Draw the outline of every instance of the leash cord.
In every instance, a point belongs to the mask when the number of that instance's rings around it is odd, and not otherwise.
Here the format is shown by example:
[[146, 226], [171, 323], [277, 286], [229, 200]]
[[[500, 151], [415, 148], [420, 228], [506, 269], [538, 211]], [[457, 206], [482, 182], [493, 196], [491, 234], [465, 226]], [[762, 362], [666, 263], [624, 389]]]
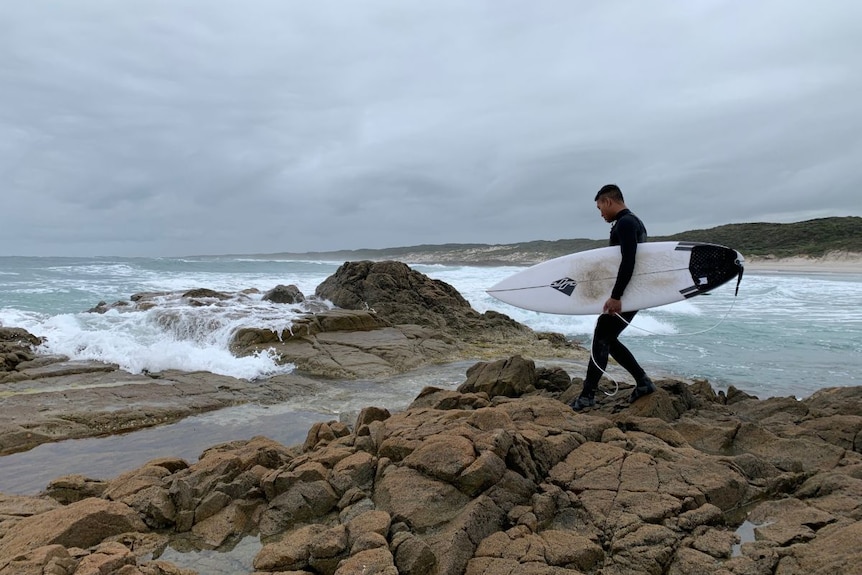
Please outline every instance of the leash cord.
[[[734, 297], [728, 310], [718, 323], [704, 330], [691, 333], [679, 334], [661, 334], [647, 330], [641, 327], [633, 325], [627, 321], [618, 313], [614, 314], [629, 327], [633, 327], [653, 336], [664, 336], [689, 337], [706, 333], [718, 327], [724, 322], [731, 312], [737, 299]], [[619, 390], [619, 382], [604, 369], [600, 367], [595, 359], [593, 352], [593, 342], [591, 339], [590, 346], [590, 361], [607, 377], [614, 382], [615, 386], [614, 392], [610, 393], [602, 390], [605, 395], [611, 397], [615, 396]], [[596, 319], [596, 325], [597, 327], [599, 318]], [[595, 327], [593, 333], [595, 336]]]

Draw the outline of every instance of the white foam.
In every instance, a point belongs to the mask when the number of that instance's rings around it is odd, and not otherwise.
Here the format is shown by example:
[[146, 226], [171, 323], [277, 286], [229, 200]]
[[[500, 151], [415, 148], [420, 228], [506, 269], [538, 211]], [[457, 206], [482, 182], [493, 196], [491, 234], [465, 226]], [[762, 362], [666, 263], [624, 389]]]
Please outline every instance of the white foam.
[[76, 360], [94, 360], [117, 364], [123, 369], [135, 373], [173, 369], [190, 371], [201, 370], [250, 380], [291, 371], [292, 365], [277, 365], [275, 356], [268, 352], [246, 357], [236, 357], [229, 352], [229, 342], [238, 328], [253, 327], [281, 332], [289, 327], [298, 314], [293, 307], [252, 300], [234, 301], [221, 306], [215, 305], [195, 307], [162, 299], [160, 306], [146, 311], [121, 311], [114, 309], [102, 314], [89, 313], [63, 314], [16, 323], [47, 340], [39, 350], [44, 353], [62, 354]]

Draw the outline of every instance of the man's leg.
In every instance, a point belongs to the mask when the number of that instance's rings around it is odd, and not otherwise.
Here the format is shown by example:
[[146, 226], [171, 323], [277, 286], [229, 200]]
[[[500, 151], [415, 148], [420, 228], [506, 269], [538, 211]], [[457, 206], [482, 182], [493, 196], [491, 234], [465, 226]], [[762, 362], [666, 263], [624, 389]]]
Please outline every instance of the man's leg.
[[[590, 359], [581, 394], [572, 406], [577, 411], [595, 404], [594, 396], [600, 379], [607, 365], [612, 343], [616, 341], [621, 332], [627, 327], [627, 323], [615, 315], [601, 314], [598, 319], [594, 332]], [[630, 321], [629, 315], [633, 316], [635, 312], [627, 312], [626, 314], [622, 314], [626, 321]]]
[[[637, 399], [655, 391], [654, 385], [643, 369], [639, 364], [633, 355], [617, 338], [609, 343], [609, 352], [616, 362], [629, 372], [636, 382], [636, 386], [629, 398], [629, 402], [633, 402]], [[630, 324], [637, 311], [620, 314], [627, 323], [626, 325]]]
[[[633, 377], [637, 381], [644, 377], [645, 373], [631, 352], [616, 337], [609, 342], [609, 354], [618, 364], [629, 372]], [[626, 326], [631, 323], [637, 311], [632, 311], [620, 314], [625, 321]]]

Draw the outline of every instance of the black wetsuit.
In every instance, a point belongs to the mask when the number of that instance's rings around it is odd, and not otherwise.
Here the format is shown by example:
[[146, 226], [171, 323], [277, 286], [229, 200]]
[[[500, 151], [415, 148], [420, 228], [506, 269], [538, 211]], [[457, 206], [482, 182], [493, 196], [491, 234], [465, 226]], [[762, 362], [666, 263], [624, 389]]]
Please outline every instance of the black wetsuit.
[[[618, 337], [636, 315], [637, 311], [630, 311], [619, 314], [625, 321], [616, 315], [602, 314], [598, 319], [593, 337], [592, 350], [592, 358], [589, 364], [581, 395], [593, 397], [602, 373], [606, 369], [609, 354], [613, 358], [634, 377], [636, 382], [640, 382], [646, 374], [629, 350], [618, 341]], [[647, 231], [642, 221], [627, 208], [617, 214], [610, 233], [610, 246], [620, 246], [622, 257], [618, 272], [617, 279], [610, 295], [613, 299], [622, 299], [625, 290], [633, 274], [638, 243], [647, 241]]]

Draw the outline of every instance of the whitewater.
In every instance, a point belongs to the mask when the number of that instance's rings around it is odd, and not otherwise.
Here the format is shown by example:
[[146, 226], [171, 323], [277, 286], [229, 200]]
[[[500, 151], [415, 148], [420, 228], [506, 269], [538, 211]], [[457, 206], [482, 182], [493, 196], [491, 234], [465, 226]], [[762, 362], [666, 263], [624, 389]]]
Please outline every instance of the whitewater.
[[[307, 297], [344, 262], [308, 261], [242, 256], [175, 258], [58, 258], [0, 257], [0, 326], [23, 328], [46, 339], [39, 352], [114, 363], [131, 372], [170, 370], [205, 371], [253, 380], [291, 371], [292, 365], [279, 365], [269, 353], [237, 359], [227, 349], [234, 330], [248, 326], [284, 329], [309, 307], [264, 302], [262, 294], [280, 284], [297, 286]], [[862, 363], [862, 275], [849, 273], [788, 273], [748, 271], [736, 297], [729, 283], [708, 295], [640, 312], [622, 338], [651, 375], [707, 379], [718, 390], [732, 385], [760, 397], [793, 395], [804, 398], [822, 387], [859, 385]], [[587, 346], [596, 317], [541, 314], [508, 306], [484, 293], [489, 286], [523, 268], [508, 266], [411, 265], [413, 269], [454, 286], [477, 311], [497, 310], [537, 330], [559, 332]], [[115, 309], [103, 314], [87, 312], [100, 302], [128, 301], [131, 296], [142, 292], [164, 294], [157, 309], [131, 313]], [[217, 305], [189, 307], [170, 295], [199, 287], [240, 295]]]

